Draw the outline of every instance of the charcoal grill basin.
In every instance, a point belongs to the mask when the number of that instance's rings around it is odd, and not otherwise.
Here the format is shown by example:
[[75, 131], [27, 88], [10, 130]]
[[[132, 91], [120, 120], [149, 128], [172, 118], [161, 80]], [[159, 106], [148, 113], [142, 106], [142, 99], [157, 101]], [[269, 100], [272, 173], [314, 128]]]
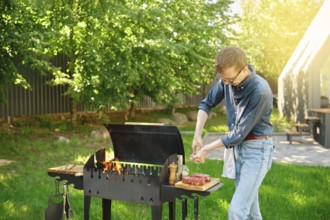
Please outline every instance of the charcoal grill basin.
[[[187, 207], [187, 199], [185, 198], [190, 198], [194, 200], [194, 209], [195, 219], [198, 219], [198, 197], [203, 196], [208, 196], [213, 192], [219, 189], [223, 186], [223, 183], [219, 183], [214, 186], [204, 191], [198, 191], [181, 189], [169, 184], [161, 184], [160, 189], [160, 198], [161, 204], [155, 205], [151, 207], [153, 213], [153, 219], [161, 219], [162, 215], [162, 204], [167, 202], [169, 206], [169, 219], [174, 220], [176, 217], [176, 201], [181, 201], [182, 205], [182, 220], [186, 217], [188, 212]], [[74, 189], [82, 190], [84, 189], [83, 184], [83, 177], [81, 174], [83, 171], [83, 165], [75, 165], [75, 170], [67, 170], [63, 169], [67, 166], [61, 166], [48, 169], [48, 176], [57, 178], [60, 181], [67, 181], [68, 184], [73, 184]], [[102, 205], [103, 219], [111, 219], [111, 199], [102, 199]], [[85, 214], [85, 219], [88, 219], [91, 196], [84, 196], [85, 204], [84, 210]]]

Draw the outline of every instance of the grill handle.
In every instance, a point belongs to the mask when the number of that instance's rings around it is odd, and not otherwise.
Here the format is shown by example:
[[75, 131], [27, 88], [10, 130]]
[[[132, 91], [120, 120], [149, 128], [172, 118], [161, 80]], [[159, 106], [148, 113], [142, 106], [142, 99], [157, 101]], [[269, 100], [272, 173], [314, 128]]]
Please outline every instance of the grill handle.
[[84, 168], [94, 168], [103, 169], [104, 167], [104, 165], [99, 162], [101, 161], [105, 161], [105, 152], [106, 150], [107, 149], [103, 148], [99, 150], [92, 155], [90, 157], [84, 166]]

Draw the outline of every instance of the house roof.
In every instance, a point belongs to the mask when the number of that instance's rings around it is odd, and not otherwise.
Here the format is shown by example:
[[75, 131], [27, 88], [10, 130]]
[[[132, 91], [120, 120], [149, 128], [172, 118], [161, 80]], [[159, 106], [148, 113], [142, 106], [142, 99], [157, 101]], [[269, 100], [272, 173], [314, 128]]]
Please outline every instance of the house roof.
[[[330, 36], [330, 28], [329, 24], [330, 18], [330, 0], [324, 0], [323, 4], [308, 28], [286, 65], [280, 75], [279, 79], [285, 78], [288, 74], [292, 74], [297, 75], [300, 71], [306, 72], [311, 66], [315, 62], [317, 62], [319, 52], [324, 45], [327, 41]], [[328, 52], [325, 56], [329, 56]]]

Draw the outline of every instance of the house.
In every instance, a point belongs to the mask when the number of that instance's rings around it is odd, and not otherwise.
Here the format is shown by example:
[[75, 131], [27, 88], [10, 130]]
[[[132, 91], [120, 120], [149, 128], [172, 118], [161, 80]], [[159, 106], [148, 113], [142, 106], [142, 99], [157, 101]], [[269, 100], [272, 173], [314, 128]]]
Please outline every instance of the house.
[[330, 27], [329, 23], [330, 19], [330, 0], [324, 0], [323, 4], [308, 28], [285, 67], [284, 68], [278, 79], [278, 107], [281, 115], [294, 120], [297, 122], [304, 122], [304, 119], [307, 114], [307, 109], [321, 107], [321, 96], [330, 97]]

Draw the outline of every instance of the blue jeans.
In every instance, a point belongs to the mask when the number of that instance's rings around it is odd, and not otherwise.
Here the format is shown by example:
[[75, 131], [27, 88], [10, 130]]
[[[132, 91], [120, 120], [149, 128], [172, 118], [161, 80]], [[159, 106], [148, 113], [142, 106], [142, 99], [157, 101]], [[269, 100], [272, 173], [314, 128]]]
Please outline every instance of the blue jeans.
[[273, 142], [271, 138], [245, 141], [243, 143], [235, 147], [236, 178], [235, 183], [235, 192], [231, 201], [228, 213], [228, 220], [249, 219], [262, 219], [262, 218], [259, 206], [258, 191], [261, 184], [266, 174], [271, 167], [273, 151]]

